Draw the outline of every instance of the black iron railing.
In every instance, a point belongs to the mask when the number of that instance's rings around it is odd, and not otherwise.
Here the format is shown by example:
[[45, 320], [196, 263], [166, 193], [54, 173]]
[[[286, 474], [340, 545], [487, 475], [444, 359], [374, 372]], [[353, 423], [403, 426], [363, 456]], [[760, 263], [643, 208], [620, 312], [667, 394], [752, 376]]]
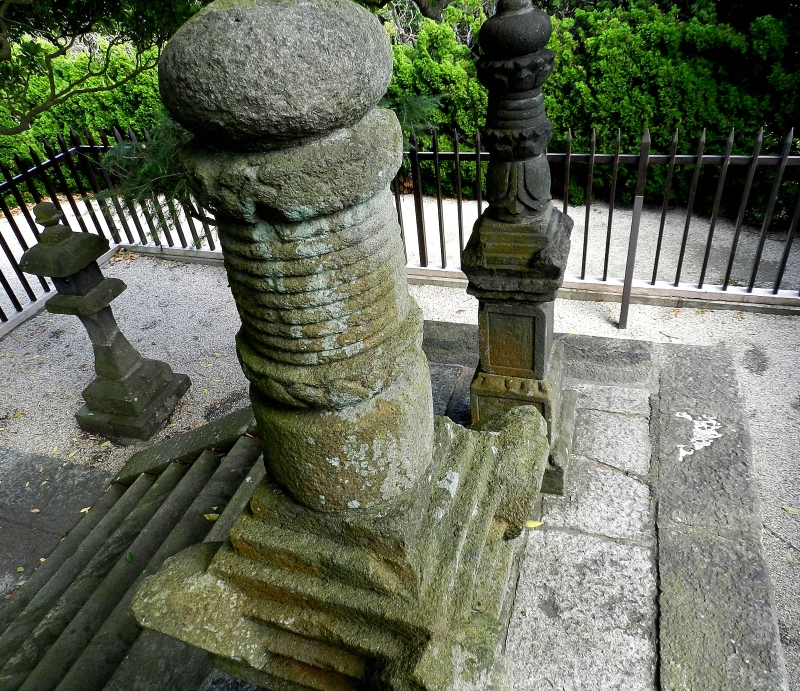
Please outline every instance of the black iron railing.
[[[668, 154], [652, 153], [647, 133], [637, 154], [621, 153], [619, 134], [613, 153], [597, 153], [595, 132], [591, 132], [588, 154], [573, 152], [571, 131], [566, 139], [566, 152], [546, 154], [554, 170], [553, 194], [560, 194], [563, 211], [577, 217], [573, 237], [576, 271], [571, 284], [604, 284], [622, 293], [622, 311], [626, 317], [632, 289], [641, 291], [646, 282], [654, 290], [683, 287], [702, 291], [706, 299], [747, 292], [755, 298], [771, 293], [800, 306], [800, 269], [787, 276], [790, 259], [800, 266], [792, 251], [800, 217], [800, 198], [794, 204], [793, 215], [782, 233], [783, 246], [773, 279], [757, 281], [766, 243], [777, 241], [770, 234], [777, 200], [799, 182], [789, 174], [800, 167], [800, 156], [790, 156], [793, 132], [786, 137], [780, 155], [762, 155], [763, 133], [756, 138], [751, 155], [733, 155], [733, 132], [723, 153], [707, 153], [703, 135], [694, 154], [679, 154], [677, 133]], [[114, 244], [218, 251], [213, 216], [196, 204], [199, 214], [170, 199], [155, 199], [155, 203], [137, 204], [114, 192], [120, 182], [117, 170], [103, 165], [103, 155], [115, 144], [137, 141], [135, 133], [116, 130], [95, 137], [70, 131], [69, 142], [59, 135], [56, 145], [43, 143], [44, 159], [31, 149], [30, 166], [17, 159], [15, 173], [0, 163], [0, 289], [0, 323], [29, 308], [53, 289], [47, 280], [26, 275], [19, 268], [20, 255], [40, 238], [28, 205], [49, 198], [63, 213], [74, 231], [98, 233]], [[433, 133], [431, 151], [421, 151], [415, 140], [406, 155], [407, 165], [392, 184], [404, 247], [416, 257], [414, 263], [423, 269], [442, 270], [459, 269], [457, 257], [468, 239], [466, 204], [475, 204], [476, 218], [483, 210], [483, 174], [490, 155], [482, 151], [479, 134], [473, 141], [456, 132], [447, 137], [447, 150], [442, 150], [441, 135]], [[663, 172], [660, 219], [652, 257], [647, 257], [647, 279], [635, 279], [634, 267], [640, 258], [639, 225], [642, 216], [643, 192], [648, 173], [660, 167]], [[721, 248], [718, 231], [723, 193], [735, 168], [746, 172], [729, 245]], [[761, 215], [761, 228], [755, 232], [744, 224], [752, 206], [751, 193], [764, 171], [773, 171], [772, 185]], [[709, 218], [694, 215], [701, 171], [717, 168], [716, 187]], [[699, 280], [685, 283], [690, 231], [707, 222], [703, 247], [691, 249], [699, 256]], [[677, 204], [686, 213], [678, 248], [665, 266], [666, 229]], [[619, 218], [630, 209], [618, 203], [622, 173], [631, 182], [636, 171], [630, 228], [619, 230]], [[592, 219], [597, 204], [596, 184], [601, 166], [608, 203], [602, 231]], [[435, 201], [437, 232], [429, 237], [425, 210], [426, 188]], [[613, 266], [612, 235], [627, 246], [625, 264]], [[685, 198], [675, 198], [675, 176], [692, 170]], [[570, 188], [580, 178], [584, 210], [570, 207]], [[708, 283], [713, 244], [718, 266], [725, 252], [724, 273], [717, 265], [715, 284]], [[588, 260], [591, 254], [602, 259], [602, 270], [595, 279], [589, 275]], [[413, 201], [413, 229], [404, 221], [403, 202]], [[457, 243], [456, 258], [448, 266], [447, 239]], [[455, 206], [455, 225], [446, 222], [445, 205]], [[443, 179], [453, 191], [452, 199], [443, 198]], [[470, 164], [469, 183], [465, 183], [464, 164]], [[430, 242], [440, 260], [431, 262]], [[744, 235], [748, 237], [747, 253], [741, 248]], [[400, 193], [411, 182], [411, 196]], [[658, 281], [659, 274], [669, 274], [669, 281]]]

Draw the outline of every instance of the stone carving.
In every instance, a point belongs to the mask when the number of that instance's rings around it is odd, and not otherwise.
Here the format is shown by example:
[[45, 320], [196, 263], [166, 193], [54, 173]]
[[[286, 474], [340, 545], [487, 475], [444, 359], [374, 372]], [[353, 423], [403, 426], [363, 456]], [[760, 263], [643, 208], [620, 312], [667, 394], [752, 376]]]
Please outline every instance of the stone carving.
[[[402, 136], [394, 114], [374, 106], [391, 77], [391, 55], [383, 27], [369, 12], [346, 0], [217, 0], [180, 29], [164, 53], [160, 82], [173, 116], [196, 134], [183, 160], [193, 186], [216, 214], [227, 274], [242, 322], [236, 341], [263, 444], [267, 474], [223, 545], [203, 545], [179, 554], [141, 588], [132, 606], [139, 623], [208, 650], [215, 664], [250, 682], [281, 689], [451, 689], [484, 686], [502, 664], [496, 656], [508, 614], [506, 591], [522, 541], [518, 538], [538, 493], [548, 456], [544, 420], [534, 407], [518, 408], [469, 431], [433, 414], [428, 364], [421, 350], [422, 315], [408, 293], [400, 233], [388, 186], [400, 163]], [[248, 53], [242, 81], [236, 78], [242, 50]], [[347, 103], [329, 101], [332, 92], [347, 94]], [[264, 113], [265, 121], [253, 124], [252, 113]]]
[[[553, 344], [553, 301], [563, 281], [573, 221], [552, 206], [550, 193], [551, 179], [545, 151], [552, 135], [552, 126], [546, 115], [542, 87], [553, 68], [554, 54], [545, 48], [551, 32], [550, 19], [527, 0], [499, 0], [497, 14], [485, 22], [479, 35], [483, 56], [478, 63], [478, 78], [489, 90], [489, 105], [483, 139], [491, 153], [487, 176], [488, 208], [477, 222], [462, 258], [462, 268], [469, 278], [468, 291], [479, 299], [479, 322], [481, 334], [480, 365], [471, 389], [473, 421], [498, 410], [529, 402], [527, 397], [500, 391], [548, 391], [535, 399], [547, 420], [553, 451], [546, 485], [563, 492], [563, 449], [568, 447], [559, 436], [558, 427], [571, 428], [571, 422], [562, 415], [560, 369], [550, 367]], [[508, 377], [521, 378], [521, 382], [506, 383]], [[569, 419], [569, 403], [564, 411]]]
[[96, 260], [110, 249], [108, 241], [96, 235], [74, 232], [60, 222], [62, 215], [52, 203], [44, 202], [33, 207], [37, 221], [45, 227], [40, 242], [25, 253], [19, 266], [25, 271], [37, 275], [51, 277], [59, 294], [47, 300], [47, 310], [53, 313], [77, 315], [86, 328], [92, 343], [97, 377], [82, 391], [86, 403], [76, 414], [77, 423], [85, 431], [101, 434], [120, 444], [131, 444], [150, 439], [173, 411], [177, 402], [192, 384], [185, 374], [174, 374], [167, 363], [142, 357], [119, 330], [109, 303], [127, 288], [122, 280], [104, 278]]

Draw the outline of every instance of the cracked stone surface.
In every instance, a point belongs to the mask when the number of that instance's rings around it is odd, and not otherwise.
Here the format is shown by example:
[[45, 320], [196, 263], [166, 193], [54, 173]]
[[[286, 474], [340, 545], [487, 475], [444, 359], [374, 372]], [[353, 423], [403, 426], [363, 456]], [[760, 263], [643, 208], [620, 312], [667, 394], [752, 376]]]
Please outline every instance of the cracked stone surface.
[[610, 538], [628, 539], [644, 546], [652, 546], [654, 542], [653, 527], [653, 502], [648, 485], [619, 471], [585, 459], [573, 458], [570, 468], [570, 480], [564, 497], [546, 496], [542, 502], [548, 526], [569, 528]]
[[540, 529], [530, 534], [507, 643], [507, 654], [515, 663], [515, 691], [539, 691], [544, 688], [568, 691], [624, 689], [628, 691], [651, 691], [655, 688], [656, 652], [654, 636], [656, 581], [651, 549], [632, 544], [621, 544], [601, 537], [557, 529]]
[[646, 476], [650, 467], [651, 449], [649, 423], [647, 419], [600, 411], [580, 409], [577, 414], [573, 454], [587, 458], [642, 477]]

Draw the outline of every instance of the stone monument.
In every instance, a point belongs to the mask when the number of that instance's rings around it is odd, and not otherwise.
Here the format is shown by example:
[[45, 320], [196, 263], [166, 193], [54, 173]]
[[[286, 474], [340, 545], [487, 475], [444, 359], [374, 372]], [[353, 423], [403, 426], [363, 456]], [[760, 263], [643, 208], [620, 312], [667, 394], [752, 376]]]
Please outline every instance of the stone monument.
[[138, 623], [209, 651], [215, 665], [251, 683], [280, 690], [473, 689], [509, 680], [501, 654], [523, 529], [537, 498], [548, 456], [545, 421], [534, 407], [518, 407], [468, 429], [433, 415], [428, 364], [421, 350], [422, 314], [408, 294], [400, 232], [388, 187], [401, 161], [401, 131], [394, 113], [375, 106], [388, 84], [393, 66], [388, 40], [377, 18], [349, 0], [216, 0], [177, 31], [159, 63], [162, 96], [173, 117], [196, 135], [183, 160], [193, 186], [216, 215], [228, 277], [242, 323], [236, 340], [264, 448], [267, 474], [224, 543], [202, 544], [178, 554], [142, 586], [131, 606]]
[[108, 240], [93, 234], [75, 232], [59, 222], [64, 215], [51, 203], [43, 202], [33, 207], [37, 222], [45, 227], [40, 242], [25, 252], [20, 263], [21, 269], [28, 273], [52, 278], [58, 294], [47, 300], [46, 307], [52, 313], [77, 315], [86, 328], [92, 344], [95, 360], [96, 378], [81, 392], [86, 403], [76, 414], [77, 423], [84, 431], [100, 434], [122, 445], [140, 443], [151, 438], [174, 410], [176, 403], [192, 384], [186, 374], [174, 374], [169, 365], [161, 361], [143, 358], [120, 331], [109, 304], [127, 288], [123, 280], [104, 278], [96, 260], [110, 249]]
[[564, 493], [564, 475], [574, 417], [574, 399], [561, 393], [561, 350], [553, 347], [553, 307], [556, 294], [563, 281], [573, 221], [551, 205], [551, 178], [545, 151], [552, 135], [552, 126], [546, 115], [542, 88], [553, 67], [554, 53], [544, 48], [552, 32], [550, 18], [528, 0], [500, 0], [496, 14], [481, 27], [480, 40], [483, 56], [478, 62], [478, 78], [489, 90], [487, 122], [482, 138], [491, 154], [486, 181], [489, 206], [477, 222], [462, 257], [462, 268], [469, 278], [468, 292], [479, 298], [480, 362], [470, 389], [473, 423], [517, 405], [534, 404], [547, 419], [551, 452], [543, 491]]

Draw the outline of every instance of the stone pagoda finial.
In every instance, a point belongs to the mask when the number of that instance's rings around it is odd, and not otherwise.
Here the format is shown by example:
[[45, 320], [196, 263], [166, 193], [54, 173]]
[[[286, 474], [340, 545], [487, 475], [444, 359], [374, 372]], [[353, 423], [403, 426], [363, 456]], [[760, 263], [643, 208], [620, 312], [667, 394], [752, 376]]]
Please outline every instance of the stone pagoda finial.
[[33, 207], [37, 222], [45, 227], [39, 243], [26, 251], [20, 263], [22, 270], [32, 274], [52, 278], [58, 294], [47, 301], [46, 305], [49, 312], [78, 316], [88, 332], [94, 350], [96, 377], [82, 392], [86, 404], [76, 413], [76, 420], [83, 430], [105, 436], [120, 444], [133, 444], [150, 439], [174, 410], [176, 403], [192, 384], [185, 374], [174, 374], [167, 363], [143, 358], [120, 331], [109, 304], [127, 288], [123, 280], [103, 278], [97, 259], [109, 250], [109, 241], [96, 235], [74, 232], [60, 222], [64, 215], [50, 202], [42, 202]]
[[487, 121], [482, 137], [491, 154], [486, 180], [488, 208], [477, 222], [462, 258], [462, 267], [469, 279], [468, 291], [479, 299], [480, 363], [471, 387], [471, 400], [473, 423], [516, 405], [535, 404], [548, 422], [552, 453], [545, 485], [549, 491], [563, 492], [563, 465], [569, 442], [559, 431], [567, 432], [571, 425], [569, 404], [562, 410], [560, 352], [553, 353], [553, 303], [564, 278], [573, 221], [551, 205], [551, 179], [545, 151], [552, 135], [552, 126], [545, 111], [542, 87], [553, 69], [554, 53], [545, 48], [551, 34], [550, 18], [528, 0], [500, 0], [496, 14], [485, 22], [479, 35], [483, 56], [477, 63], [478, 78], [489, 90]]
[[503, 637], [506, 585], [521, 543], [518, 537], [537, 495], [547, 458], [543, 419], [535, 409], [518, 409], [474, 432], [433, 416], [429, 370], [421, 347], [423, 315], [408, 293], [400, 231], [388, 186], [401, 163], [402, 133], [394, 113], [374, 106], [388, 85], [393, 61], [385, 31], [375, 16], [349, 0], [216, 0], [175, 33], [160, 62], [160, 87], [173, 116], [196, 135], [182, 161], [192, 184], [216, 216], [229, 281], [242, 323], [236, 342], [263, 444], [267, 473], [224, 545], [202, 545], [179, 554], [141, 588], [131, 607], [139, 623], [208, 650], [217, 666], [266, 688], [341, 690], [374, 688], [444, 690], [486, 683], [495, 668], [495, 650]]

